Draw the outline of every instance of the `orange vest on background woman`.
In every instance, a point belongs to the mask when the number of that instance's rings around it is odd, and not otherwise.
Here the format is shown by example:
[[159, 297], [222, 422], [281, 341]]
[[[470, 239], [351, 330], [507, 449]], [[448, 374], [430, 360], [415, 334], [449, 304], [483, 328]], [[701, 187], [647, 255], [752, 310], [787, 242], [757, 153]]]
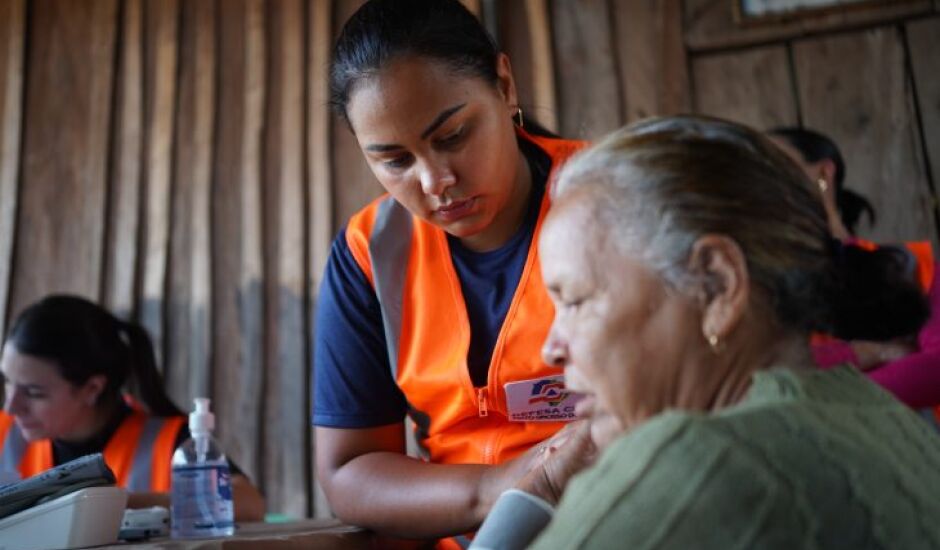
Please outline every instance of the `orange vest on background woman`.
[[[171, 460], [177, 437], [186, 420], [184, 417], [152, 417], [138, 411], [132, 411], [121, 423], [108, 442], [103, 451], [104, 460], [115, 475], [118, 486], [134, 492], [168, 492], [170, 488]], [[37, 474], [54, 467], [52, 443], [49, 438], [27, 443], [12, 416], [0, 411], [0, 471], [18, 470], [23, 479]]]
[[383, 195], [351, 218], [345, 233], [350, 252], [379, 297], [393, 378], [407, 399], [410, 415], [416, 424], [418, 442], [427, 458], [436, 463], [498, 464], [519, 455], [534, 444], [554, 434], [563, 424], [555, 421], [509, 422], [505, 389], [507, 383], [561, 375], [561, 369], [543, 364], [540, 351], [555, 312], [543, 284], [537, 253], [538, 236], [550, 203], [550, 186], [554, 174], [564, 161], [587, 143], [531, 136], [520, 131], [521, 137], [537, 145], [551, 158], [552, 166], [522, 273], [496, 342], [490, 362], [486, 387], [475, 388], [466, 363], [470, 342], [470, 325], [459, 279], [452, 263], [446, 232], [412, 215], [389, 195]]

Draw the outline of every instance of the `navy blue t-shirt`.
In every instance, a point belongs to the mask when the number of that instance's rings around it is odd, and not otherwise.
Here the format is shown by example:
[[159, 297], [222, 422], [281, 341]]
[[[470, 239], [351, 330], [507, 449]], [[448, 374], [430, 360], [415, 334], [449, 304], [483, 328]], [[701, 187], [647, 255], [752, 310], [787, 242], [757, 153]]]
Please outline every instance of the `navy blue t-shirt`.
[[[406, 399], [391, 375], [380, 308], [375, 292], [347, 246], [344, 230], [334, 240], [320, 291], [316, 314], [313, 389], [313, 423], [319, 426], [339, 428], [369, 428], [401, 422], [406, 414]], [[486, 385], [489, 364], [496, 341], [525, 265], [551, 163], [547, 154], [533, 144], [520, 139], [519, 144], [533, 174], [533, 187], [524, 221], [517, 232], [506, 244], [495, 250], [481, 253], [467, 249], [455, 238], [448, 235], [451, 258], [462, 288], [471, 330], [468, 365], [474, 386]]]

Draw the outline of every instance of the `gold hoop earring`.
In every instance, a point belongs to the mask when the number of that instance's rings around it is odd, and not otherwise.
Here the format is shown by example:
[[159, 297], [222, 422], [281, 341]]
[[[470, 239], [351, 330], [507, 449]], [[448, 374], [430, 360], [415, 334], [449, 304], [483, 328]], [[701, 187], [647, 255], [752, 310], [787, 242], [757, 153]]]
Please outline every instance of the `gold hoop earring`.
[[520, 129], [524, 128], [524, 123], [523, 112], [521, 108], [517, 106], [516, 111], [513, 118], [516, 125]]
[[819, 188], [822, 193], [826, 193], [829, 185], [825, 178], [820, 177], [816, 181], [817, 184]]

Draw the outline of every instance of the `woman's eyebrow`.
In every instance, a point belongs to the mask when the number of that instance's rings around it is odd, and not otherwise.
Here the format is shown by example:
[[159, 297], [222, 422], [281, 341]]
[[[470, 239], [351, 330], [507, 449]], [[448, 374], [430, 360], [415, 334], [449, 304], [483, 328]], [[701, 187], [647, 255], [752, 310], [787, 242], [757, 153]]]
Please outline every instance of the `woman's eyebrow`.
[[445, 122], [451, 116], [466, 106], [466, 102], [443, 110], [424, 131], [420, 136], [422, 140], [426, 139], [432, 133]]
[[[446, 109], [439, 114], [428, 127], [424, 130], [420, 136], [422, 140], [426, 139], [430, 135], [453, 115], [466, 106], [466, 102]], [[372, 144], [365, 147], [365, 151], [381, 153], [396, 151], [404, 148], [400, 144]]]

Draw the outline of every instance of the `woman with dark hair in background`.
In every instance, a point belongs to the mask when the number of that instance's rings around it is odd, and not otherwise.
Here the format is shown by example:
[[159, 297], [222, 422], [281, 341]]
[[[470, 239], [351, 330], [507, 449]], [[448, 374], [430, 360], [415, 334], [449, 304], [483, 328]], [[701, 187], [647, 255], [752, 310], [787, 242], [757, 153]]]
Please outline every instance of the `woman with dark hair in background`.
[[[3, 347], [0, 369], [4, 382], [4, 411], [0, 415], [0, 470], [17, 471], [25, 478], [81, 456], [101, 452], [121, 485], [129, 491], [128, 507], [168, 506], [172, 455], [177, 446], [190, 437], [185, 417], [164, 392], [150, 338], [140, 325], [120, 320], [101, 307], [79, 296], [51, 295], [25, 309], [14, 321]], [[232, 482], [236, 520], [257, 520], [264, 516], [264, 498], [234, 466]]]
[[[316, 426], [316, 470], [334, 512], [343, 521], [402, 537], [433, 538], [464, 533], [476, 528], [499, 493], [514, 483], [533, 464], [532, 446], [556, 433], [574, 414], [562, 385], [561, 369], [543, 364], [538, 353], [553, 311], [543, 286], [534, 243], [549, 205], [547, 188], [552, 172], [583, 144], [551, 136], [522, 113], [508, 56], [499, 51], [478, 20], [456, 0], [373, 0], [364, 4], [346, 23], [336, 43], [331, 70], [332, 104], [354, 135], [373, 173], [387, 193], [353, 216], [335, 240], [319, 296], [315, 338], [313, 422]], [[406, 456], [405, 417], [413, 419], [423, 461]]]
[[869, 224], [875, 225], [876, 217], [875, 210], [866, 198], [844, 186], [846, 168], [843, 157], [835, 142], [823, 134], [807, 129], [795, 127], [778, 127], [768, 132], [772, 140], [784, 149], [801, 167], [810, 179], [819, 187], [831, 232], [834, 237], [845, 240], [854, 236], [863, 214], [867, 215]]
[[[872, 255], [900, 255], [906, 259], [905, 268], [910, 278], [917, 281], [931, 304], [932, 313], [927, 323], [915, 334], [906, 335], [889, 342], [875, 342], [867, 340], [844, 341], [816, 335], [813, 341], [814, 354], [820, 366], [829, 367], [844, 363], [851, 363], [866, 371], [867, 375], [909, 405], [916, 408], [933, 408], [940, 405], [940, 283], [936, 280], [937, 267], [930, 242], [910, 242], [900, 246], [877, 245], [853, 236], [857, 222], [862, 213], [867, 213], [873, 224], [876, 212], [865, 198], [844, 188], [845, 164], [837, 146], [831, 139], [817, 132], [799, 128], [778, 128], [768, 131], [770, 138], [793, 159], [816, 186], [826, 211], [831, 233], [850, 249], [862, 248]], [[891, 321], [872, 317], [858, 321], [876, 326]], [[940, 423], [940, 408], [930, 415]]]
[[[811, 330], [846, 337], [888, 338], [915, 332], [927, 317], [927, 305], [917, 286], [904, 275], [902, 255], [860, 256], [834, 247], [816, 191], [792, 162], [757, 131], [729, 122], [698, 117], [673, 117], [639, 122], [615, 133], [570, 162], [559, 175], [539, 246], [544, 277], [555, 306], [555, 318], [544, 348], [545, 360], [564, 367], [569, 389], [587, 394], [577, 408], [591, 419], [590, 437], [602, 453], [596, 464], [571, 481], [554, 511], [560, 488], [533, 474], [501, 497], [474, 542], [474, 548], [507, 550], [525, 547], [540, 524], [550, 522], [531, 548], [728, 549], [939, 548], [940, 439], [916, 414], [849, 366], [816, 370], [808, 344]], [[568, 470], [568, 444], [545, 453], [545, 471]], [[846, 277], [865, 279], [867, 288], [842, 285]], [[859, 319], [883, 318], [876, 334]]]

